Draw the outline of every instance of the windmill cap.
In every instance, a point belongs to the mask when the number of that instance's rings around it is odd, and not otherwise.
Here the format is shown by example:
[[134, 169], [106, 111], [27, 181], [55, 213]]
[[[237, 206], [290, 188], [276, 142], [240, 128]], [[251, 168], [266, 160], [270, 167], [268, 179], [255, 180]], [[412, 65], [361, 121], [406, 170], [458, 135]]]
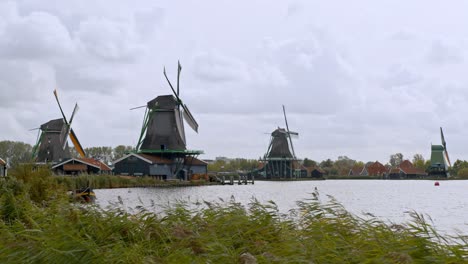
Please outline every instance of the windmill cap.
[[48, 122], [41, 125], [40, 129], [43, 130], [61, 131], [65, 123], [63, 119], [64, 118], [58, 118], [60, 119], [56, 119], [48, 121]]
[[446, 149], [441, 145], [432, 145], [431, 147], [431, 151], [432, 150], [444, 151]]
[[173, 109], [177, 106], [177, 102], [176, 98], [172, 95], [161, 95], [163, 96], [158, 96], [154, 99], [150, 101], [147, 103], [147, 107], [151, 109], [156, 108], [156, 107], [162, 109]]

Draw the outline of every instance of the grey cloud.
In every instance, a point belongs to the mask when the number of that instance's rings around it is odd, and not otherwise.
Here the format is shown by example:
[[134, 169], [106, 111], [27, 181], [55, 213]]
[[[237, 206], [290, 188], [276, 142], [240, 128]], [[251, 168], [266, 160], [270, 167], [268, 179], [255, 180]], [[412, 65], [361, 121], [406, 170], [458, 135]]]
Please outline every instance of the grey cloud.
[[140, 55], [143, 50], [143, 46], [139, 45], [138, 38], [132, 25], [128, 23], [124, 23], [100, 18], [90, 18], [80, 23], [80, 27], [76, 35], [77, 40], [87, 52], [101, 59], [118, 62], [132, 62]]
[[247, 72], [246, 66], [243, 62], [237, 59], [227, 57], [222, 55], [218, 53], [202, 53], [197, 55], [193, 59], [193, 63], [194, 75], [198, 78], [205, 81], [212, 82], [244, 81], [249, 79], [248, 70]]
[[50, 57], [55, 57], [70, 54], [74, 49], [74, 44], [71, 39], [68, 31], [57, 17], [43, 12], [35, 12], [27, 16], [18, 18], [11, 21], [7, 21], [3, 31], [0, 36], [0, 56], [5, 58], [38, 59], [47, 59]]
[[389, 71], [388, 76], [386, 76], [382, 82], [382, 86], [386, 88], [398, 87], [411, 85], [421, 81], [422, 78], [415, 73], [414, 73], [400, 65], [392, 67]]
[[427, 55], [427, 61], [434, 64], [439, 65], [458, 63], [461, 63], [463, 60], [463, 56], [458, 48], [454, 47], [455, 46], [450, 46], [443, 42], [439, 40], [433, 42]]

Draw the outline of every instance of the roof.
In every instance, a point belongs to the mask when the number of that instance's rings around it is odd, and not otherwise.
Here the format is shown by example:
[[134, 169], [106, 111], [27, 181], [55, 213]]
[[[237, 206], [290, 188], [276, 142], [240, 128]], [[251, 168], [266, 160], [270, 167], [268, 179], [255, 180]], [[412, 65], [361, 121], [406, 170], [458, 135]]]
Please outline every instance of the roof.
[[413, 164], [408, 160], [405, 160], [401, 162], [399, 166], [401, 168], [414, 168]]
[[140, 154], [136, 154], [136, 156], [139, 156], [147, 160], [151, 161], [152, 165], [153, 163], [160, 164], [172, 164], [173, 162], [169, 159], [160, 156], [147, 154], [138, 153]]
[[[131, 156], [133, 156], [150, 164], [170, 164], [174, 163], [174, 161], [170, 159], [156, 155], [147, 154], [139, 153], [131, 153], [113, 162], [115, 164], [121, 161], [126, 159]], [[185, 159], [185, 163], [190, 163], [190, 161], [192, 161], [191, 165], [207, 165], [208, 163], [199, 159], [195, 158], [186, 157]]]
[[377, 161], [372, 163], [367, 166], [367, 170], [369, 175], [377, 175], [388, 172], [387, 171], [387, 168], [382, 164], [379, 162]]
[[420, 175], [426, 175], [427, 173], [423, 170], [418, 168], [412, 167], [410, 168], [401, 168], [401, 172], [402, 170], [405, 174]]
[[192, 165], [205, 165], [205, 167], [208, 163], [205, 161], [198, 159], [194, 157], [193, 158], [189, 157], [186, 157], [185, 162], [186, 164], [190, 163]]
[[0, 165], [6, 165], [6, 162], [2, 159], [0, 157]]
[[109, 166], [102, 162], [98, 160], [91, 158], [78, 158], [75, 160], [84, 161], [82, 162], [92, 164], [96, 166], [97, 166], [103, 171], [110, 171], [112, 170]]
[[82, 163], [89, 166], [97, 168], [102, 171], [111, 171], [112, 169], [108, 166], [102, 162], [98, 160], [91, 158], [72, 158], [57, 164], [52, 167], [52, 169], [54, 169], [70, 162], [75, 161]]

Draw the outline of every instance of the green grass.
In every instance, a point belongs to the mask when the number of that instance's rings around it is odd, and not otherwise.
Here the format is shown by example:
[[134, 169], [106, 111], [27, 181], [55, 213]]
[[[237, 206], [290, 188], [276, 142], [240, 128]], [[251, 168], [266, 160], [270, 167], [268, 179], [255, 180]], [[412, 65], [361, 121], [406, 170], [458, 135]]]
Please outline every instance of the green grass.
[[421, 214], [413, 213], [411, 222], [400, 225], [390, 225], [371, 217], [363, 218], [352, 215], [336, 202], [321, 203], [319, 193], [312, 193], [310, 199], [298, 202], [296, 209], [287, 214], [281, 214], [274, 202], [263, 203], [253, 200], [247, 205], [242, 205], [234, 200], [202, 203], [195, 207], [183, 202], [165, 209], [164, 213], [158, 215], [141, 208], [138, 214], [130, 214], [120, 209], [103, 210], [95, 206], [70, 203], [64, 194], [67, 187], [57, 183], [47, 171], [29, 171], [25, 168], [10, 172], [11, 177], [0, 182], [0, 263], [250, 263], [246, 259], [254, 257], [257, 263], [466, 263], [468, 255], [466, 237], [444, 237], [438, 234]]

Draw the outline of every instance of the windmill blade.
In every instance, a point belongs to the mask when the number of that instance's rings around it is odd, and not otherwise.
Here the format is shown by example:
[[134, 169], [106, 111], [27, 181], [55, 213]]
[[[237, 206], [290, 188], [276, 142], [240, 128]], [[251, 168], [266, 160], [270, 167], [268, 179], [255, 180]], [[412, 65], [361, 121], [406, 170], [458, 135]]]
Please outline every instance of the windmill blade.
[[198, 133], [198, 124], [192, 115], [188, 108], [185, 104], [182, 105], [184, 112], [183, 110], [183, 114], [184, 118], [189, 125], [194, 131]]
[[30, 131], [39, 130], [40, 128], [39, 126], [38, 128], [34, 128], [27, 130]]
[[59, 107], [64, 120], [67, 125], [68, 123], [67, 119], [64, 113], [58, 98], [57, 90], [55, 89], [53, 92]]
[[67, 144], [68, 135], [70, 134], [71, 129], [71, 125], [75, 115], [79, 109], [78, 104], [76, 103], [69, 122], [68, 124], [64, 124], [67, 126], [66, 131], [62, 139], [62, 144], [63, 144], [62, 148], [65, 149]]
[[177, 96], [179, 96], [179, 85], [180, 75], [182, 68], [179, 60], [178, 62], [178, 68], [177, 83]]
[[79, 109], [78, 104], [76, 103], [70, 119], [70, 121], [68, 125], [71, 126], [73, 119], [76, 113]]
[[129, 109], [129, 110], [133, 110], [145, 107], [147, 107], [147, 105], [141, 105], [143, 106], [134, 107]]
[[445, 155], [448, 162], [449, 167], [451, 167], [451, 164], [448, 153], [445, 149]]
[[296, 157], [291, 136], [288, 125], [285, 109], [285, 107], [283, 104], [283, 111], [286, 125], [287, 131], [289, 136], [288, 136], [291, 146], [291, 147], [293, 154], [294, 160]]
[[166, 73], [165, 67], [164, 66], [163, 73], [169, 85], [172, 90], [178, 101], [180, 101], [178, 94], [174, 89]]
[[288, 133], [290, 137], [294, 138], [298, 138], [299, 137], [299, 133], [297, 132], [289, 131]]
[[442, 127], [440, 127], [441, 137], [442, 144], [444, 147], [445, 150], [446, 148], [446, 143], [443, 132]]
[[85, 158], [86, 156], [85, 152], [82, 146], [78, 140], [74, 131], [72, 130], [74, 129], [70, 129], [70, 131], [69, 135], [72, 142], [75, 148], [82, 158]]
[[179, 135], [181, 139], [182, 140], [184, 145], [186, 144], [185, 131], [184, 132], [183, 119], [183, 115], [181, 110], [175, 110], [174, 113], [175, 114], [176, 126], [179, 133]]

